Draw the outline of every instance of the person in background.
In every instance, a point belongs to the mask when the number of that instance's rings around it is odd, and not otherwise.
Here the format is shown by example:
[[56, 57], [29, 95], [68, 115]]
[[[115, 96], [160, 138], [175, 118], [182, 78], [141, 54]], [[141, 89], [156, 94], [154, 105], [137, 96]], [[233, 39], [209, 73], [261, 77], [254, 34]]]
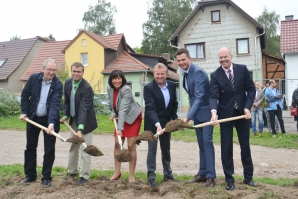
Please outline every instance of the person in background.
[[[174, 82], [166, 80], [167, 76], [167, 68], [163, 63], [159, 63], [153, 67], [154, 80], [149, 83], [145, 85], [144, 90], [145, 110], [144, 123], [144, 130], [149, 130], [154, 134], [161, 131], [165, 126], [167, 122], [177, 119], [178, 117], [177, 113], [178, 105], [176, 94], [176, 85]], [[161, 154], [163, 169], [163, 181], [175, 180], [174, 175], [173, 177], [171, 166], [170, 167], [171, 161], [170, 146], [171, 132], [160, 133], [159, 140], [160, 144]], [[150, 187], [158, 187], [156, 180], [155, 169], [156, 171], [156, 157], [158, 141], [156, 140], [148, 143], [147, 164], [147, 173], [148, 183]]]
[[258, 82], [254, 82], [255, 88], [256, 88], [256, 92], [254, 101], [253, 105], [251, 109], [252, 119], [252, 128], [253, 136], [256, 135], [256, 120], [257, 118], [255, 117], [258, 117], [258, 125], [259, 123], [258, 133], [261, 135], [263, 131], [263, 103], [264, 95], [262, 91], [260, 90], [259, 89], [259, 84]]
[[132, 92], [130, 88], [127, 84], [127, 81], [122, 70], [113, 70], [110, 75], [108, 81], [109, 86], [107, 90], [112, 108], [112, 115], [110, 119], [112, 122], [114, 118], [118, 118], [118, 122], [117, 127], [114, 131], [115, 140], [114, 147], [114, 158], [115, 170], [113, 175], [109, 180], [118, 180], [121, 176], [121, 162], [118, 162], [116, 158], [116, 154], [120, 152], [120, 148], [117, 136], [120, 135], [123, 143], [126, 137], [127, 138], [128, 148], [129, 151], [132, 155], [132, 159], [129, 163], [129, 182], [135, 182], [135, 178], [134, 174], [136, 166], [137, 157], [136, 146], [136, 138], [138, 135], [140, 130], [142, 119], [142, 115], [141, 108], [138, 103], [135, 102]]
[[281, 128], [282, 134], [284, 134], [286, 133], [282, 117], [282, 109], [283, 107], [281, 99], [282, 98], [282, 94], [280, 94], [278, 90], [275, 88], [276, 84], [274, 80], [270, 80], [269, 82], [269, 86], [266, 90], [265, 92], [267, 111], [268, 111], [270, 116], [271, 126], [273, 137], [276, 137], [277, 131], [276, 133], [275, 126], [275, 116], [277, 117]]
[[[190, 105], [191, 105], [184, 122], [188, 123], [190, 119], [193, 120], [195, 125], [201, 124], [210, 121], [211, 115], [209, 103], [209, 98], [210, 92], [208, 75], [206, 73], [201, 67], [196, 65], [191, 62], [191, 58], [188, 50], [181, 48], [176, 53], [176, 59], [180, 68], [184, 71], [183, 86], [189, 97]], [[215, 155], [213, 141], [213, 126], [207, 126], [202, 128], [196, 128], [196, 132], [197, 140], [199, 148], [199, 169], [197, 174], [191, 182], [205, 182], [204, 187], [206, 188], [215, 186], [216, 171], [215, 173]]]
[[[297, 88], [296, 88], [293, 93], [292, 98], [292, 102], [291, 106], [295, 108], [295, 107], [298, 108], [298, 88]], [[296, 122], [297, 132], [298, 130], [298, 116], [294, 116], [294, 121], [296, 121], [297, 123]], [[298, 85], [296, 86], [298, 87]]]
[[[90, 145], [92, 142], [92, 138], [93, 132], [97, 127], [97, 123], [95, 114], [93, 100], [94, 102], [94, 93], [92, 88], [88, 82], [83, 78], [84, 72], [84, 66], [80, 62], [76, 62], [71, 65], [71, 72], [72, 78], [70, 78], [65, 81], [64, 92], [64, 115], [60, 122], [63, 123], [70, 119], [69, 123], [75, 132], [76, 130], [76, 135], [83, 138], [85, 141], [86, 145]], [[85, 185], [89, 178], [90, 174], [90, 170], [91, 156], [85, 152], [83, 147], [79, 144], [71, 143], [71, 146], [69, 150], [68, 168], [68, 172], [64, 178], [71, 177], [76, 177], [79, 172], [79, 179], [77, 183], [79, 185]], [[80, 167], [78, 166], [79, 162], [79, 154], [80, 156]], [[70, 133], [72, 136], [74, 134]]]
[[[265, 112], [266, 102], [265, 96], [263, 99], [263, 103], [262, 101], [263, 105], [263, 120], [264, 122], [263, 127], [267, 127], [267, 120]], [[262, 82], [261, 85], [262, 94], [264, 95], [265, 91], [266, 88], [265, 83]]]
[[[51, 131], [58, 133], [60, 129], [59, 116], [59, 111], [61, 108], [61, 102], [63, 86], [61, 81], [56, 77], [57, 67], [57, 62], [53, 59], [50, 58], [45, 60], [43, 64], [42, 72], [33, 74], [29, 78], [21, 94], [21, 113], [20, 120], [24, 122], [26, 117], [43, 126], [47, 127], [47, 131], [43, 131], [44, 141], [44, 154], [42, 172], [43, 176], [41, 180], [44, 187], [50, 187], [52, 184], [51, 172], [55, 157], [55, 149], [56, 137], [51, 135]], [[26, 131], [26, 144], [24, 169], [26, 177], [21, 183], [25, 184], [36, 181], [37, 175], [36, 167], [37, 163], [37, 150], [38, 140], [41, 129], [27, 122]]]
[[220, 66], [209, 76], [211, 77], [210, 84], [210, 96], [209, 100], [212, 116], [211, 120], [214, 125], [218, 124], [217, 119], [217, 113], [218, 115], [218, 119], [223, 119], [243, 115], [245, 115], [245, 119], [241, 119], [230, 122], [225, 122], [220, 124], [221, 146], [221, 159], [226, 181], [227, 183], [226, 190], [232, 190], [235, 188], [233, 175], [234, 173], [233, 150], [233, 128], [235, 124], [241, 151], [241, 159], [243, 167], [244, 183], [250, 186], [256, 187], [257, 186], [252, 179], [254, 170], [249, 142], [250, 136], [250, 123], [251, 115], [250, 110], [253, 104], [255, 96], [255, 87], [252, 80], [246, 65], [232, 63], [232, 56], [230, 50], [226, 47], [224, 47], [219, 50], [218, 55]]

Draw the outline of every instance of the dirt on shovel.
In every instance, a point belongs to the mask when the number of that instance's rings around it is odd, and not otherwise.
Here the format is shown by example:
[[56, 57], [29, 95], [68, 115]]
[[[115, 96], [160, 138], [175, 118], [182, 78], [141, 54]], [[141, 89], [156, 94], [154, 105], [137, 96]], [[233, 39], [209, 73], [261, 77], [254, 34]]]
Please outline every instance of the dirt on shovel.
[[84, 149], [85, 152], [92, 156], [101, 156], [105, 155], [95, 146], [93, 145], [88, 145], [87, 148]]
[[118, 153], [116, 153], [116, 158], [118, 162], [130, 162], [132, 160], [132, 156], [128, 149], [123, 149]]
[[147, 131], [147, 130], [145, 131], [141, 134], [136, 137], [136, 144], [142, 143], [140, 142], [142, 141], [151, 141], [149, 142], [156, 140], [156, 139], [151, 131]]
[[67, 139], [66, 142], [70, 142], [76, 144], [81, 144], [85, 142], [86, 141], [82, 138], [76, 135], [72, 136], [72, 137]]
[[181, 130], [185, 128], [190, 128], [190, 126], [182, 120], [180, 119], [175, 119], [177, 120], [172, 120], [166, 124], [165, 128], [165, 132], [173, 132]]

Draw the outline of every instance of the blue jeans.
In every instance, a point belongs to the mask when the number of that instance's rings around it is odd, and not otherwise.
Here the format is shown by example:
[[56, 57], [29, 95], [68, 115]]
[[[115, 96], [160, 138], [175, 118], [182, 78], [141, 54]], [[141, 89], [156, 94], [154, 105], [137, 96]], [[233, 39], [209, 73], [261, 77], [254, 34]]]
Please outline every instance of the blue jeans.
[[263, 132], [263, 123], [264, 125], [263, 116], [263, 111], [262, 111], [258, 108], [257, 107], [253, 113], [252, 111], [252, 128], [253, 134], [256, 134], [256, 117], [258, 114], [259, 130], [258, 132], [261, 133]]

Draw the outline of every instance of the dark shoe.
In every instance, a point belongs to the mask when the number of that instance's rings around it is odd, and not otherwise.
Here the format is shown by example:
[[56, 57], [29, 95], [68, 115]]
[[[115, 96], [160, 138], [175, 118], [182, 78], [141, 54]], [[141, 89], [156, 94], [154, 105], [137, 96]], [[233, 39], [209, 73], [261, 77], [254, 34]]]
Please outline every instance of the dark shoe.
[[23, 184], [25, 184], [36, 181], [36, 179], [33, 179], [33, 180], [28, 177], [24, 177], [26, 178], [20, 182]]
[[51, 180], [43, 179], [42, 181], [42, 185], [45, 187], [51, 187], [52, 185]]
[[157, 188], [158, 186], [155, 179], [151, 179], [149, 180], [148, 181], [148, 185], [151, 187]]
[[254, 180], [250, 180], [244, 179], [243, 183], [249, 185], [250, 186], [257, 187], [257, 185], [252, 181]]
[[170, 180], [175, 181], [179, 181], [175, 179], [174, 176], [169, 176], [165, 177], [164, 175], [163, 180], [163, 181], [167, 181]]
[[70, 177], [73, 178], [77, 177], [77, 174], [71, 174], [67, 173], [66, 175], [61, 178], [64, 178], [65, 179]]
[[82, 177], [81, 176], [77, 184], [80, 185], [84, 185], [89, 181], [87, 180]]
[[193, 180], [189, 181], [189, 182], [193, 183], [194, 182], [206, 182], [207, 180], [208, 179], [204, 176], [196, 175]]
[[210, 178], [208, 178], [207, 181], [204, 186], [206, 188], [212, 187], [216, 184], [215, 183], [214, 179]]
[[233, 182], [229, 182], [231, 183], [227, 183], [226, 190], [234, 190], [235, 187]]

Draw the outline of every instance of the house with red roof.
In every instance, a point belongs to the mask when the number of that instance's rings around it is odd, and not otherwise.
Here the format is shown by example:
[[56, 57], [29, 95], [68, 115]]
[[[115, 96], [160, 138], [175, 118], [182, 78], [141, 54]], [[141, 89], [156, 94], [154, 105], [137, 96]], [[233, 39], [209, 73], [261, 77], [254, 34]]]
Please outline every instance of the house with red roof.
[[0, 42], [0, 89], [8, 90], [18, 95], [20, 95], [23, 88], [23, 83], [20, 79], [27, 69], [37, 53], [40, 47], [47, 39], [38, 36], [34, 38], [25, 39], [10, 41]]
[[293, 15], [288, 15], [290, 16], [286, 16], [286, 20], [281, 21], [280, 43], [280, 52], [285, 62], [285, 77], [288, 81], [286, 83], [286, 90], [285, 88], [288, 103], [291, 103], [292, 99], [292, 95], [293, 91], [297, 88], [298, 84], [298, 76], [296, 70], [297, 72], [298, 64], [298, 19], [293, 19]]

